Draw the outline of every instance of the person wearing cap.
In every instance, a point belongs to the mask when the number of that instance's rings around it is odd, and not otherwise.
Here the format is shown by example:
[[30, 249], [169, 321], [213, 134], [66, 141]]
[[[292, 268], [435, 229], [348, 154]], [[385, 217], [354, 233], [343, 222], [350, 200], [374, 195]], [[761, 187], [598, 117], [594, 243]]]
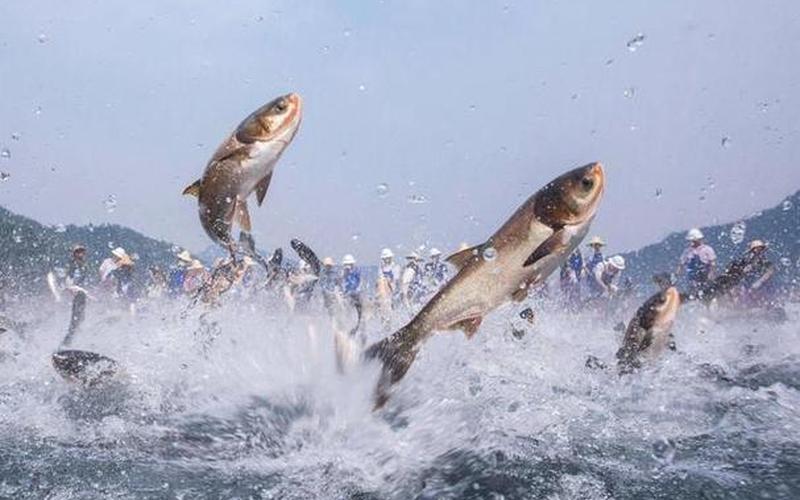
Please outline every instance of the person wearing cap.
[[400, 290], [401, 298], [406, 308], [410, 310], [413, 304], [417, 303], [422, 286], [422, 273], [419, 265], [420, 257], [416, 252], [412, 251], [406, 255], [406, 263], [401, 277]]
[[87, 271], [88, 267], [86, 260], [86, 247], [81, 244], [78, 244], [72, 247], [71, 260], [66, 273], [66, 284], [68, 289], [74, 290], [74, 294], [72, 306], [70, 323], [68, 329], [67, 340], [64, 341], [68, 345], [69, 341], [84, 321], [87, 298], [87, 294], [84, 288], [86, 284], [88, 275]]
[[627, 267], [624, 258], [620, 255], [615, 255], [594, 267], [594, 271], [592, 277], [596, 284], [596, 288], [601, 292], [594, 295], [595, 298], [606, 297], [613, 297], [619, 290], [619, 285], [623, 270]]
[[444, 262], [442, 262], [441, 257], [442, 252], [434, 247], [429, 251], [429, 260], [425, 265], [424, 270], [424, 274], [427, 279], [428, 291], [436, 291], [443, 285], [447, 278], [448, 269]]
[[394, 295], [397, 291], [401, 273], [400, 267], [394, 260], [394, 254], [390, 248], [383, 248], [380, 255], [380, 270], [381, 274], [388, 282]]
[[115, 292], [117, 297], [121, 298], [128, 303], [131, 313], [135, 312], [135, 308], [134, 304], [136, 297], [133, 277], [134, 275], [134, 262], [132, 259], [122, 247], [116, 247], [111, 253], [114, 259], [115, 268], [109, 275], [115, 279], [116, 285]]
[[184, 283], [186, 275], [186, 268], [192, 264], [193, 259], [190, 253], [184, 249], [176, 255], [177, 262], [175, 266], [171, 268], [169, 275], [168, 286], [168, 292], [171, 297], [176, 297], [182, 295], [184, 292]]
[[360, 272], [356, 266], [356, 259], [350, 254], [346, 254], [342, 260], [342, 287], [345, 296], [349, 298], [357, 297], [359, 295], [361, 288], [361, 277]]
[[692, 228], [687, 233], [686, 238], [688, 246], [681, 256], [676, 275], [681, 276], [685, 271], [689, 284], [689, 293], [693, 294], [707, 284], [714, 276], [716, 268], [716, 261], [717, 257], [713, 248], [704, 242], [704, 236], [699, 228]]
[[605, 290], [595, 278], [595, 268], [606, 261], [602, 250], [606, 243], [598, 236], [593, 236], [587, 244], [592, 250], [592, 254], [585, 260], [585, 268], [583, 272], [585, 278], [588, 286], [589, 295], [593, 297], [602, 296]]
[[776, 272], [775, 266], [767, 256], [768, 244], [762, 240], [757, 239], [750, 242], [748, 246], [748, 251], [745, 257], [747, 263], [744, 269], [744, 277], [741, 284], [741, 293], [742, 297], [747, 304], [751, 306], [767, 306], [771, 305], [773, 277]]

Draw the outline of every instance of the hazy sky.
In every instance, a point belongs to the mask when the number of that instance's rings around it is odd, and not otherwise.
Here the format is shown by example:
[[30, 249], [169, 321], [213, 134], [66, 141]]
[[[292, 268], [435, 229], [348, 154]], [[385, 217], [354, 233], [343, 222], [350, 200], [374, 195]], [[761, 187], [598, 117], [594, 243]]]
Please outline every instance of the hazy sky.
[[[199, 250], [209, 243], [197, 220], [196, 201], [179, 196], [182, 189], [199, 176], [215, 148], [244, 116], [278, 94], [296, 90], [305, 98], [305, 117], [299, 133], [279, 164], [263, 208], [251, 207], [257, 241], [264, 246], [287, 245], [289, 237], [300, 236], [324, 255], [353, 251], [361, 261], [373, 261], [383, 244], [402, 250], [425, 243], [447, 248], [487, 238], [527, 196], [564, 170], [598, 159], [607, 166], [608, 185], [595, 229], [612, 243], [612, 250], [634, 248], [691, 225], [731, 220], [773, 205], [800, 187], [800, 4], [797, 0], [531, 1], [519, 2], [409, 1], [287, 2], [41, 1], [6, 0], [0, 3], [0, 148], [9, 148], [11, 158], [0, 158], [0, 171], [12, 174], [0, 187], [0, 204], [48, 224], [115, 222]], [[634, 52], [625, 45], [640, 32], [645, 38]], [[112, 194], [117, 208], [110, 214], [103, 203]], [[381, 182], [390, 188], [384, 197], [377, 193]], [[409, 203], [409, 197], [424, 198], [427, 203]]]

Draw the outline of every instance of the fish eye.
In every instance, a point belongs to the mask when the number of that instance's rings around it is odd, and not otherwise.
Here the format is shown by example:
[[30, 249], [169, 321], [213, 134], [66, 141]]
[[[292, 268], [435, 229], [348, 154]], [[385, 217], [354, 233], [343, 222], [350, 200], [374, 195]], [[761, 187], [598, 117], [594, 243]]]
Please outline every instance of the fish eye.
[[584, 191], [590, 191], [594, 186], [594, 179], [590, 177], [584, 177], [581, 181], [581, 185], [584, 190]]
[[287, 109], [287, 105], [285, 100], [284, 99], [280, 99], [276, 104], [276, 108], [279, 112], [283, 112]]

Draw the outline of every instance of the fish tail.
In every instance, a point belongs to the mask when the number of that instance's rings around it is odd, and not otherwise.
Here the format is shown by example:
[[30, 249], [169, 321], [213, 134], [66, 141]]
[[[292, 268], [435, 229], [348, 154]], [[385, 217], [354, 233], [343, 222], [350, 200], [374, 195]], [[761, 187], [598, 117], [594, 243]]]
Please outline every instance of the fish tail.
[[374, 398], [375, 402], [374, 410], [380, 409], [388, 401], [390, 388], [404, 377], [414, 360], [418, 352], [417, 333], [416, 329], [410, 324], [399, 330], [394, 334], [370, 346], [364, 353], [364, 357], [367, 361], [377, 359], [381, 361], [382, 365], [381, 374], [376, 388]]

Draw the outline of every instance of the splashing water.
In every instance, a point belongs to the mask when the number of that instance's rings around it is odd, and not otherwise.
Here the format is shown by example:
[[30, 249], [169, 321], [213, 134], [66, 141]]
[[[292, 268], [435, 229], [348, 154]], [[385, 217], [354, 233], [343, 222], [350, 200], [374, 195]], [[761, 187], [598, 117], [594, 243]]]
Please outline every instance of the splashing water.
[[[358, 365], [347, 375], [336, 375], [330, 322], [321, 313], [293, 319], [268, 304], [229, 303], [221, 309], [180, 315], [182, 303], [145, 303], [135, 320], [112, 301], [93, 306], [74, 348], [89, 348], [117, 360], [126, 372], [112, 385], [82, 390], [58, 378], [47, 360], [63, 335], [69, 315], [69, 304], [38, 303], [32, 310], [15, 312], [36, 319], [35, 334], [25, 339], [1, 336], [4, 358], [0, 365], [0, 466], [7, 497], [235, 498], [606, 498], [791, 497], [797, 492], [794, 459], [798, 454], [800, 349], [792, 325], [776, 326], [751, 318], [708, 321], [703, 310], [687, 307], [674, 331], [679, 350], [639, 373], [625, 377], [583, 367], [588, 353], [612, 363], [618, 343], [611, 316], [603, 321], [587, 313], [569, 314], [544, 307], [534, 330], [522, 338], [512, 336], [510, 326], [517, 309], [508, 306], [488, 316], [477, 336], [468, 342], [459, 336], [439, 334], [429, 341], [384, 411], [372, 413], [370, 395], [378, 373], [374, 365]], [[383, 336], [377, 323], [367, 327], [370, 342]]]
[[641, 47], [644, 43], [646, 37], [643, 33], [639, 33], [627, 42], [626, 46], [630, 52], [634, 52]]

